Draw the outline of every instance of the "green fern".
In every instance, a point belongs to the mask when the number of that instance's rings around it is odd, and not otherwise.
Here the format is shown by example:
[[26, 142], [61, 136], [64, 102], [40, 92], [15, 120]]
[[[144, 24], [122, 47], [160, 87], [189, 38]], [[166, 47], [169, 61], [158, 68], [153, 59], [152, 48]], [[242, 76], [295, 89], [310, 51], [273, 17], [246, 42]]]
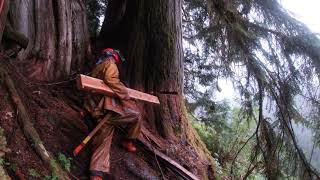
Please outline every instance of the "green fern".
[[34, 169], [29, 169], [28, 172], [29, 175], [33, 177], [38, 178], [42, 176]]
[[58, 155], [58, 160], [59, 164], [63, 167], [63, 169], [69, 172], [70, 172], [72, 163], [72, 158], [70, 157], [66, 157], [64, 154], [60, 153]]

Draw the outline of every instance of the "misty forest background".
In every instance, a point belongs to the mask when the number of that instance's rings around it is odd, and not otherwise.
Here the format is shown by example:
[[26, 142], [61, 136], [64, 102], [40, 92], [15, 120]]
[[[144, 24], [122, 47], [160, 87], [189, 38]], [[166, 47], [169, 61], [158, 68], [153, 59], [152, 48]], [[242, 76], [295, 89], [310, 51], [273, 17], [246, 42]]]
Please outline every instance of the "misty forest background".
[[[287, 178], [310, 179], [315, 177], [309, 174], [315, 173], [317, 178], [320, 169], [319, 132], [319, 54], [317, 50], [320, 46], [318, 37], [314, 34], [303, 24], [292, 17], [287, 10], [282, 7], [279, 1], [222, 1], [208, 2], [190, 0], [186, 0], [183, 9], [185, 72], [185, 93], [191, 118], [196, 129], [218, 163], [220, 169], [219, 174], [245, 178], [262, 179], [279, 179]], [[228, 83], [230, 88], [235, 88], [236, 101], [222, 100], [217, 96], [221, 90], [219, 83]]]

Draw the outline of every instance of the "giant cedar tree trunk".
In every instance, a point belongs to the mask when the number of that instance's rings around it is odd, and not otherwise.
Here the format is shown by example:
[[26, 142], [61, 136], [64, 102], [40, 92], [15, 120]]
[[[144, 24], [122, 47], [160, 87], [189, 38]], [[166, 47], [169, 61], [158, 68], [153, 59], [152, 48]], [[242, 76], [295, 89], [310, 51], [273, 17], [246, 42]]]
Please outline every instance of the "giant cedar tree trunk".
[[1, 43], [1, 42], [4, 30], [5, 24], [6, 24], [7, 14], [9, 7], [9, 2], [11, 1], [7, 0], [1, 0], [0, 3], [0, 45]]
[[[181, 1], [163, 1], [159, 0], [153, 1], [146, 0], [142, 1], [130, 1], [111, 1], [107, 11], [106, 18], [99, 38], [98, 47], [112, 47], [120, 49], [124, 54], [127, 60], [121, 70], [122, 79], [128, 83], [133, 88], [143, 90], [150, 93], [156, 93], [160, 98], [162, 105], [149, 119], [157, 129], [164, 137], [173, 138], [184, 129], [181, 128], [182, 110], [181, 105], [183, 100], [182, 97], [182, 83], [183, 73], [182, 64], [181, 21], [180, 11]], [[151, 115], [149, 111], [148, 116]]]
[[[108, 5], [106, 15], [98, 41], [96, 46], [101, 48], [110, 47], [120, 49], [123, 53], [127, 60], [120, 69], [122, 78], [131, 88], [138, 89], [149, 93], [153, 93], [159, 97], [161, 105], [157, 107], [153, 107], [148, 105], [144, 106], [146, 121], [161, 135], [174, 143], [178, 143], [192, 144], [192, 140], [196, 139], [198, 140], [186, 117], [186, 113], [184, 109], [182, 89], [183, 77], [182, 36], [181, 12], [182, 0], [111, 0]], [[190, 168], [196, 169], [198, 175], [202, 176], [203, 179], [208, 176], [206, 167], [199, 166]], [[208, 161], [207, 156], [197, 150], [199, 156], [198, 161]]]
[[52, 1], [44, 0], [12, 0], [12, 5], [10, 11], [10, 21], [14, 29], [26, 35], [29, 39], [29, 44], [27, 48], [19, 54], [20, 59], [29, 59], [28, 73], [29, 77], [33, 79], [45, 81], [51, 81], [64, 78], [80, 69], [88, 53], [89, 47], [89, 39], [87, 27], [86, 13], [83, 0], [56, 0]]

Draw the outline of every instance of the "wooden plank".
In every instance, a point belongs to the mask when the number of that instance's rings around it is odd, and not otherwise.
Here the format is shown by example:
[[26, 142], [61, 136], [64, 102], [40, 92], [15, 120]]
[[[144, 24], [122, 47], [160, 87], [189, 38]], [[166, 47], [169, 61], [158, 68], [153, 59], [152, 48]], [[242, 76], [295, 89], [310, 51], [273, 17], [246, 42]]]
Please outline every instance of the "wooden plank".
[[[78, 79], [77, 81], [78, 89], [88, 91], [94, 93], [98, 93], [110, 96], [115, 96], [115, 94], [102, 80], [94, 78], [89, 76], [83, 75], [81, 74]], [[145, 102], [157, 104], [160, 104], [158, 97], [145, 93], [138, 91], [133, 89], [127, 88], [129, 95], [132, 98], [140, 100]]]
[[147, 149], [148, 150], [155, 154], [158, 159], [163, 163], [170, 169], [181, 176], [183, 179], [188, 180], [200, 180], [199, 178], [189, 171], [182, 166], [178, 163], [163, 153], [156, 149], [152, 147], [149, 143], [145, 142], [145, 140], [140, 137], [138, 139]]
[[146, 127], [142, 125], [141, 130], [141, 134], [143, 135], [138, 137], [140, 138], [144, 138], [146, 140], [150, 141], [150, 143], [154, 144], [159, 148], [157, 149], [164, 150], [166, 148], [165, 144], [158, 138], [153, 135]]

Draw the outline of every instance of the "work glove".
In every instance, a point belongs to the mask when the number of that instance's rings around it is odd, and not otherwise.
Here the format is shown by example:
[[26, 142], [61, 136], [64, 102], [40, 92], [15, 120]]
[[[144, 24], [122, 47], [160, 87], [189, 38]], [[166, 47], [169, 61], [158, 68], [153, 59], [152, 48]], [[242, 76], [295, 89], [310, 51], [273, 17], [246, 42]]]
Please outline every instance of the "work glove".
[[94, 118], [88, 113], [84, 116], [83, 120], [87, 127], [89, 132], [93, 130], [97, 124], [97, 120]]

